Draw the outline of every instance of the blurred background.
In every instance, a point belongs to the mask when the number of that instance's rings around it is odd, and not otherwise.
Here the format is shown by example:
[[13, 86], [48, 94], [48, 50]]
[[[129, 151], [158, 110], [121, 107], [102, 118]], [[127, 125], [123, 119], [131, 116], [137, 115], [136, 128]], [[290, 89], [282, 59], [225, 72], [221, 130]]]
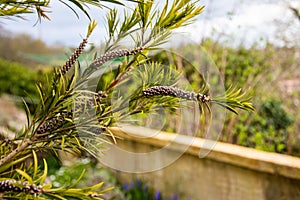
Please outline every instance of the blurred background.
[[[218, 68], [227, 86], [234, 84], [251, 91], [256, 112], [241, 112], [239, 116], [229, 114], [222, 132], [219, 141], [240, 145], [270, 152], [274, 152], [299, 157], [300, 153], [300, 42], [300, 0], [201, 0], [200, 4], [205, 6], [204, 12], [197, 19], [194, 23], [178, 30], [187, 34], [195, 43], [181, 46], [184, 56], [193, 61], [193, 65], [202, 64], [197, 59], [203, 48]], [[20, 108], [21, 98], [30, 96], [33, 100], [38, 95], [35, 89], [35, 81], [46, 81], [46, 75], [51, 72], [51, 67], [62, 64], [81, 40], [88, 23], [88, 18], [78, 11], [78, 17], [69, 9], [58, 1], [51, 1], [51, 21], [45, 20], [39, 23], [36, 14], [29, 14], [21, 18], [5, 18], [0, 20], [0, 123], [1, 129], [14, 131], [19, 129], [26, 118]], [[90, 49], [99, 48], [101, 44], [107, 37], [104, 22], [105, 14], [109, 9], [98, 9], [90, 8], [91, 17], [98, 21], [99, 25], [90, 40]], [[119, 185], [118, 195], [123, 196], [134, 188], [141, 189], [143, 184], [139, 180], [130, 184]], [[158, 61], [168, 63], [172, 59], [178, 61], [176, 57], [170, 58], [167, 52], [152, 56]], [[196, 85], [200, 81], [195, 77], [191, 76], [190, 83]], [[117, 184], [113, 176], [106, 175], [112, 184]], [[52, 179], [64, 182], [63, 178], [58, 175]], [[150, 191], [156, 194], [159, 200], [160, 192]], [[87, 165], [84, 161], [81, 167]]]

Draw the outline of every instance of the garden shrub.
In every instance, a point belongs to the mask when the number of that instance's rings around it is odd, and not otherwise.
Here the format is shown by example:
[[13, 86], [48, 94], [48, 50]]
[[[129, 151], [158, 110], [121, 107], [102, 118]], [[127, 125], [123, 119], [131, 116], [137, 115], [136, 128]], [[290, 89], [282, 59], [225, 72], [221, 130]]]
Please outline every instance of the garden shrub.
[[283, 153], [287, 152], [287, 142], [289, 138], [288, 129], [290, 125], [294, 122], [294, 118], [283, 109], [281, 102], [275, 99], [269, 99], [264, 102], [252, 121], [249, 125], [243, 123], [239, 123], [235, 125], [234, 129], [234, 133], [237, 137], [238, 144], [240, 144], [262, 150]]
[[27, 67], [15, 62], [13, 62], [6, 60], [0, 58], [0, 94], [1, 94], [5, 93], [22, 97], [29, 95], [32, 98], [37, 97], [38, 93], [37, 92], [36, 86], [36, 82], [42, 79], [42, 72], [27, 68]]
[[[296, 154], [297, 153], [287, 149], [296, 149], [291, 146], [294, 143], [288, 141], [291, 139], [290, 132], [292, 126], [295, 121], [290, 113], [289, 109], [284, 110], [280, 99], [282, 95], [278, 87], [278, 81], [277, 72], [284, 70], [291, 64], [291, 57], [280, 57], [281, 50], [275, 48], [271, 45], [267, 45], [264, 49], [259, 49], [254, 46], [250, 48], [240, 47], [234, 48], [226, 46], [210, 39], [206, 39], [202, 43], [198, 44], [187, 45], [180, 47], [181, 56], [185, 59], [190, 62], [182, 61], [183, 69], [183, 73], [188, 79], [195, 91], [199, 90], [199, 85], [203, 85], [203, 77], [197, 72], [195, 72], [195, 67], [200, 66], [206, 66], [209, 61], [216, 65], [225, 81], [225, 88], [229, 87], [233, 84], [243, 88], [248, 88], [253, 97], [253, 102], [257, 112], [253, 113], [247, 112], [240, 112], [238, 116], [229, 112], [226, 118], [223, 130], [219, 138], [220, 141], [226, 142], [273, 152]], [[178, 62], [176, 55], [171, 55], [167, 52], [161, 52], [153, 56], [154, 59], [166, 64], [173, 60], [174, 64]], [[205, 51], [212, 61], [202, 58]], [[293, 107], [285, 99], [285, 107]], [[203, 136], [202, 130], [200, 130], [198, 136]], [[215, 77], [209, 77], [211, 81]]]

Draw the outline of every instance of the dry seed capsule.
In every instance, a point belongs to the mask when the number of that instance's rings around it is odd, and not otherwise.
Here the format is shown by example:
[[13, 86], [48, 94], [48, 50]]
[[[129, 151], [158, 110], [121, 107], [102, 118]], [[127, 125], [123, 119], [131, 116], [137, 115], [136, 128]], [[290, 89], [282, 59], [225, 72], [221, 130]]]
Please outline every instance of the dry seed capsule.
[[65, 120], [65, 118], [69, 117], [70, 115], [70, 113], [61, 113], [57, 116], [56, 116], [48, 121], [44, 122], [38, 129], [36, 133], [39, 134], [43, 134], [47, 132], [50, 132], [62, 126]]
[[195, 92], [191, 92], [180, 89], [170, 86], [154, 86], [143, 90], [142, 92], [145, 97], [164, 96], [170, 96], [188, 100], [199, 101], [200, 101], [203, 103], [208, 102], [211, 100], [209, 96], [202, 94], [198, 93], [197, 95]]
[[3, 180], [5, 181], [0, 181], [0, 192], [12, 192], [10, 191], [18, 192], [22, 192], [31, 194], [35, 194], [39, 195], [43, 192], [42, 187], [43, 186], [37, 186], [33, 184], [32, 185], [27, 182], [23, 182], [14, 180]]
[[95, 96], [96, 101], [97, 103], [101, 103], [103, 98], [107, 97], [107, 94], [102, 91], [98, 91], [96, 95]]
[[87, 43], [87, 38], [83, 39], [83, 40], [75, 51], [70, 57], [66, 63], [62, 66], [60, 70], [63, 75], [69, 71], [69, 70], [74, 64], [77, 60], [78, 58], [82, 53]]
[[88, 69], [89, 71], [93, 71], [96, 70], [105, 63], [116, 58], [118, 58], [124, 56], [135, 55], [139, 53], [144, 49], [143, 47], [139, 47], [139, 48], [128, 50], [129, 49], [124, 49], [112, 51], [110, 51], [106, 53], [98, 58], [92, 63]]

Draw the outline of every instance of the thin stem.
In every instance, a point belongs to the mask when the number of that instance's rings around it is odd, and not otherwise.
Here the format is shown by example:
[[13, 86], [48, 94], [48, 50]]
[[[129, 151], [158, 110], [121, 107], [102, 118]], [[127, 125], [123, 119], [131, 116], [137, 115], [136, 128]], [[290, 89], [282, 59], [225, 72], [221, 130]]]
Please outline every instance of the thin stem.
[[0, 160], [0, 166], [1, 166], [11, 161], [11, 159], [12, 159], [19, 153], [28, 147], [31, 143], [31, 141], [30, 140], [26, 140], [28, 141], [24, 141], [23, 144], [22, 142], [20, 146], [15, 149], [6, 156]]

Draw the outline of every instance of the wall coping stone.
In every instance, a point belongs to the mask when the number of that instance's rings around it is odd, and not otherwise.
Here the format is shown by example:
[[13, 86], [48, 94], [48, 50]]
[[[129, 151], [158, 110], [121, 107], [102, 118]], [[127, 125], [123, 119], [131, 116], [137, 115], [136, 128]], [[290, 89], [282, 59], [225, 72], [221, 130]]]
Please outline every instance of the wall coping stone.
[[[152, 145], [159, 148], [167, 146], [170, 142], [175, 143], [176, 149], [173, 144], [173, 150], [180, 149], [186, 149], [185, 153], [195, 156], [199, 155], [200, 150], [206, 150], [210, 151], [206, 157], [198, 159], [209, 159], [253, 170], [272, 174], [300, 180], [300, 158], [282, 154], [267, 152], [232, 144], [220, 142], [194, 137], [191, 144], [191, 136], [179, 135], [155, 130], [142, 127], [130, 126], [126, 126], [126, 128], [120, 128], [112, 127], [110, 129], [117, 139], [130, 140]], [[210, 143], [215, 146], [211, 149], [207, 149], [206, 144]]]

